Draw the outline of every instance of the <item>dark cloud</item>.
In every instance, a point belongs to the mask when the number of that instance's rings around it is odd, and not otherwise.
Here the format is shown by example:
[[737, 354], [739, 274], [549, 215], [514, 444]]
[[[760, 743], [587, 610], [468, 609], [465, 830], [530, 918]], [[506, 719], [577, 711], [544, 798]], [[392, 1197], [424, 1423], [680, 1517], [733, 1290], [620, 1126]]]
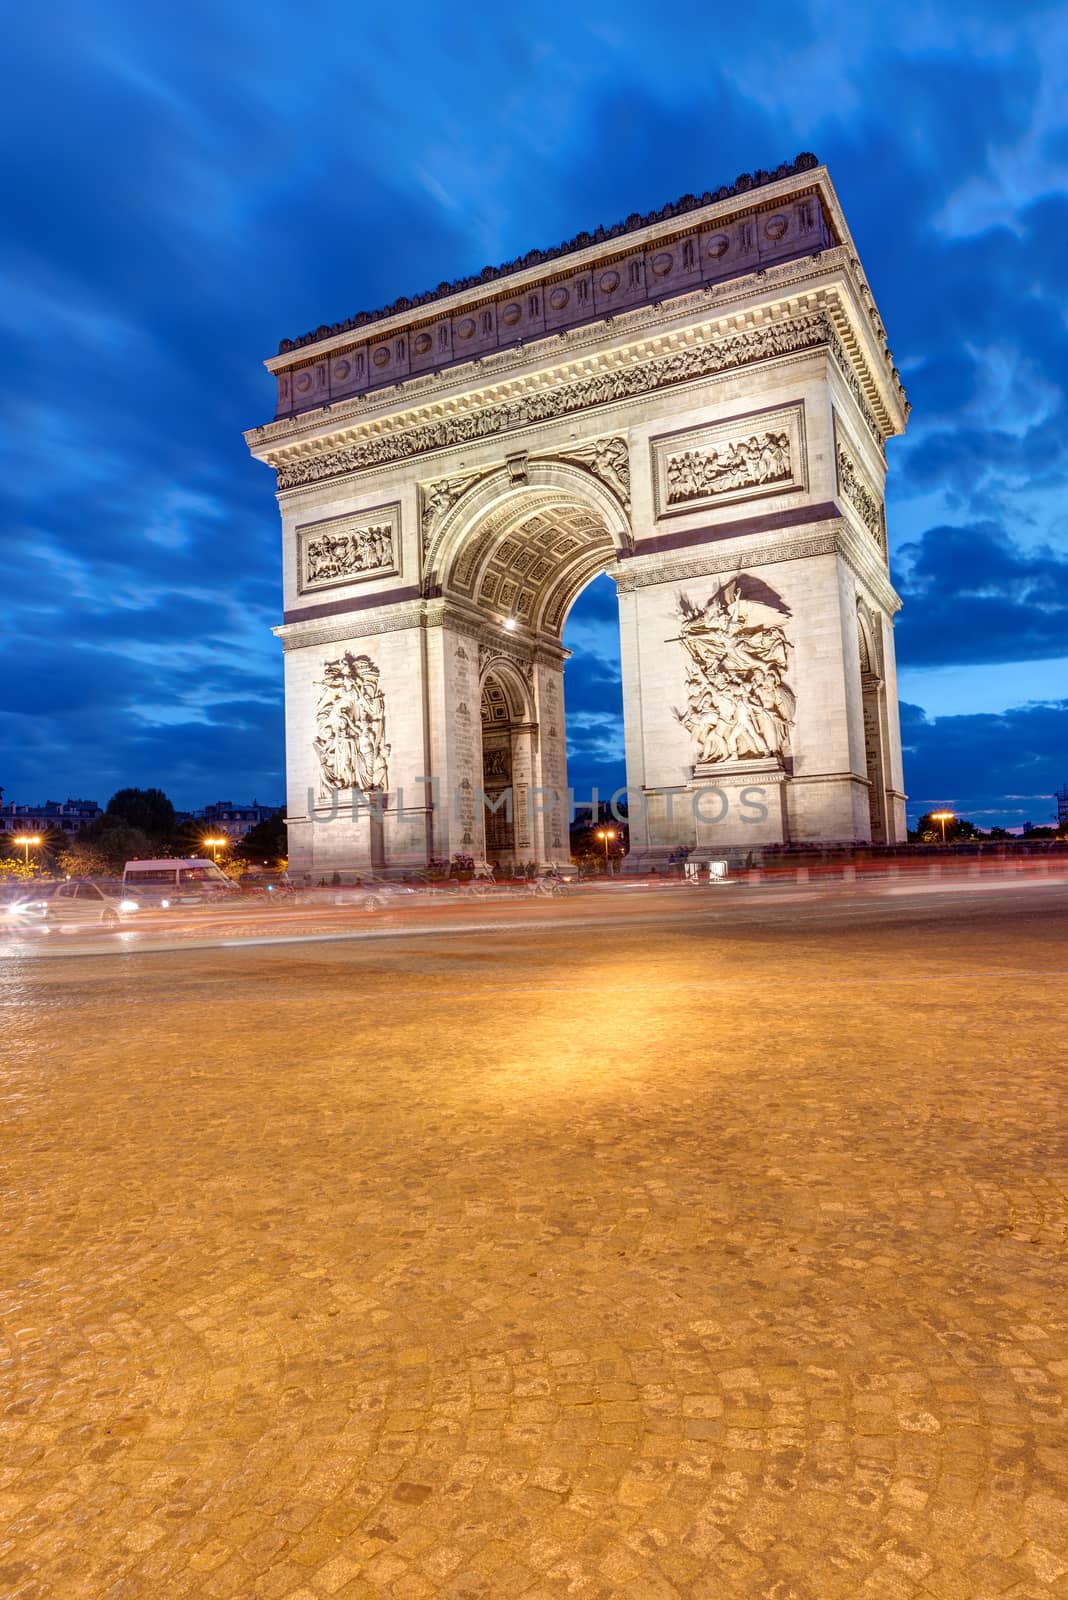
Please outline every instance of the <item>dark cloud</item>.
[[[906, 600], [897, 635], [904, 667], [1050, 659], [1067, 654], [1064, 493], [1068, 470], [1068, 256], [1067, 131], [1041, 80], [1057, 8], [1018, 4], [1010, 31], [992, 0], [970, 8], [991, 35], [976, 51], [954, 8], [936, 5], [927, 26], [870, 24], [843, 1], [837, 30], [823, 12], [759, 0], [725, 22], [688, 0], [664, 18], [633, 6], [587, 18], [449, 15], [416, 0], [402, 13], [356, 13], [328, 2], [290, 11], [196, 0], [181, 8], [59, 0], [36, 20], [27, 12], [6, 40], [7, 246], [0, 270], [6, 372], [0, 414], [9, 456], [0, 492], [6, 551], [6, 638], [0, 645], [6, 792], [32, 800], [54, 785], [104, 793], [124, 782], [159, 783], [188, 805], [220, 792], [281, 792], [280, 655], [268, 631], [279, 611], [280, 557], [270, 474], [248, 459], [240, 430], [269, 416], [272, 389], [260, 363], [280, 339], [395, 298], [811, 148], [829, 162], [915, 406], [909, 438], [891, 446], [891, 528], [907, 528], [895, 575]], [[567, 693], [575, 781], [622, 781], [615, 591], [607, 580], [590, 586], [572, 611]], [[997, 770], [1001, 719], [944, 718], [918, 729], [910, 758], [925, 787], [944, 732], [962, 771]], [[1063, 726], [1027, 707], [1005, 715], [1047, 763]], [[1022, 783], [1006, 754], [1004, 794]], [[907, 520], [932, 503], [928, 528]]]
[[966, 527], [938, 526], [901, 552], [905, 567], [899, 582], [905, 603], [895, 628], [900, 663], [910, 667], [953, 664], [1033, 661], [1068, 654], [1068, 558], [1047, 547], [1025, 551], [994, 523]]
[[1027, 820], [1043, 826], [1056, 819], [1055, 791], [1068, 781], [1068, 700], [1022, 706], [998, 715], [978, 714], [929, 719], [921, 708], [902, 703], [902, 735], [905, 748], [909, 815], [912, 819], [937, 806], [948, 806], [984, 825], [1018, 826]]

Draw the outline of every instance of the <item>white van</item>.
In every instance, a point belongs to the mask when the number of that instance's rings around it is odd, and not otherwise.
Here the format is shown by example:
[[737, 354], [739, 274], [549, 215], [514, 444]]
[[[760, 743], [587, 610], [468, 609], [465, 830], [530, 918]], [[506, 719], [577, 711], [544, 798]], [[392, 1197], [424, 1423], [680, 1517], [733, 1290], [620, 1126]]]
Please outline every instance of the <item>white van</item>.
[[126, 863], [123, 875], [123, 899], [147, 906], [157, 906], [163, 909], [215, 900], [232, 893], [241, 893], [237, 886], [213, 861], [197, 858], [132, 860]]

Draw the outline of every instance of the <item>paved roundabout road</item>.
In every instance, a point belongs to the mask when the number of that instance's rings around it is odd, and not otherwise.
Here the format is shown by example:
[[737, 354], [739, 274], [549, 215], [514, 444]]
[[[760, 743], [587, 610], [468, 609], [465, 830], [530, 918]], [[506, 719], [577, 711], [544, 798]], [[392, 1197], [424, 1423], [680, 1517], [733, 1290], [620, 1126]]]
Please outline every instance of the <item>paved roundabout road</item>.
[[1063, 1414], [1068, 1381], [1068, 1200], [1064, 1138], [1064, 890], [1028, 894], [779, 900], [732, 917], [689, 904], [608, 925], [553, 923], [288, 946], [158, 952], [138, 961], [7, 962], [0, 987], [10, 1047], [3, 1075], [5, 1192], [0, 1590], [20, 1600], [203, 1596], [296, 1600], [325, 1596], [562, 1596], [794, 1600], [1068, 1595], [1068, 1471]]

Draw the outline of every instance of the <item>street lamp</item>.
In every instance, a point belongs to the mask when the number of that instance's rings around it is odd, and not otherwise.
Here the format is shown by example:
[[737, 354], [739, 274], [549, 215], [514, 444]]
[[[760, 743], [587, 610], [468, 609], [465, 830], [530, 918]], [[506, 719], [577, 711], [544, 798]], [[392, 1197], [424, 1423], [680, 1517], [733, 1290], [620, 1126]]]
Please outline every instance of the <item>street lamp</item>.
[[609, 842], [615, 838], [615, 830], [609, 829], [598, 829], [595, 835], [604, 842], [605, 857], [606, 865], [606, 875], [609, 871]]
[[14, 837], [13, 842], [17, 844], [21, 844], [24, 848], [24, 862], [27, 867], [28, 863], [29, 848], [32, 846], [36, 847], [42, 843], [41, 836], [33, 835], [19, 835]]
[[213, 862], [217, 863], [217, 851], [219, 847], [223, 847], [229, 842], [227, 837], [209, 837], [202, 840], [203, 844], [212, 848], [213, 856]]
[[955, 812], [943, 810], [931, 814], [931, 820], [941, 822], [942, 841], [944, 845], [946, 841], [946, 823], [955, 819]]

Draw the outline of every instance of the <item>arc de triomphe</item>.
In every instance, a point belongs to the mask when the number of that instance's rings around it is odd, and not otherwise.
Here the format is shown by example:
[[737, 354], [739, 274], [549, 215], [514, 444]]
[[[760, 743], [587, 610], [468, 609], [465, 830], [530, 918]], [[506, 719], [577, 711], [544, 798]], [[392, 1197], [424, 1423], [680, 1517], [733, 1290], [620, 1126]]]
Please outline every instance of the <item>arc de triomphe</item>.
[[276, 470], [283, 529], [288, 822], [291, 866], [297, 874], [411, 866], [461, 853], [502, 861], [568, 859], [563, 624], [577, 594], [605, 570], [618, 585], [632, 865], [651, 865], [684, 843], [699, 853], [784, 842], [902, 840], [905, 830], [892, 623], [899, 602], [888, 576], [884, 509], [885, 439], [903, 430], [909, 408], [827, 169], [804, 155], [791, 164], [595, 233], [289, 342], [267, 364], [279, 384], [276, 420], [245, 435], [252, 454]]

